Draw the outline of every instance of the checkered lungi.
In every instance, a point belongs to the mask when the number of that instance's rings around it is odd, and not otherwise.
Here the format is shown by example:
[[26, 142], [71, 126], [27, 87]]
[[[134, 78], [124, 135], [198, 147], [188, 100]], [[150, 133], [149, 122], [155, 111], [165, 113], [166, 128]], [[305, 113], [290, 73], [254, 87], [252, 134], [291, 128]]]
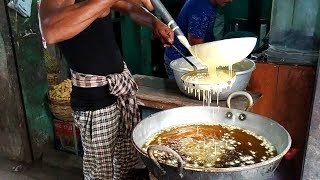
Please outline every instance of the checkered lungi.
[[110, 89], [110, 93], [118, 96], [118, 102], [105, 108], [93, 111], [74, 111], [74, 118], [76, 126], [80, 129], [84, 152], [83, 165], [83, 170], [85, 179], [94, 179], [113, 180], [123, 179], [125, 180], [132, 179], [132, 171], [137, 161], [137, 155], [131, 141], [131, 133], [132, 129], [140, 120], [140, 115], [135, 95], [138, 88], [126, 66], [123, 73], [104, 76], [89, 75], [76, 72], [71, 70], [73, 85], [86, 88], [103, 86], [108, 84]]

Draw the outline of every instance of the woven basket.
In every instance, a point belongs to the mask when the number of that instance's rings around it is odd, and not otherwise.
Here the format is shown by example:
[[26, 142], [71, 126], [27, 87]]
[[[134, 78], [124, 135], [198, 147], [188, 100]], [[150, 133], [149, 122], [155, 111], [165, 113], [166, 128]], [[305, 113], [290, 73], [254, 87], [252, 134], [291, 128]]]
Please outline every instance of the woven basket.
[[53, 115], [60, 120], [65, 121], [73, 121], [73, 117], [72, 114], [73, 112], [71, 106], [70, 100], [63, 100], [51, 99], [48, 95], [49, 102], [49, 106]]
[[52, 55], [50, 55], [48, 49], [43, 49], [45, 63], [47, 70], [48, 73], [55, 73], [59, 72], [59, 62], [56, 57], [55, 57]]
[[57, 73], [48, 73], [47, 75], [47, 79], [49, 87], [53, 87], [55, 85], [59, 84], [60, 82], [59, 74]]

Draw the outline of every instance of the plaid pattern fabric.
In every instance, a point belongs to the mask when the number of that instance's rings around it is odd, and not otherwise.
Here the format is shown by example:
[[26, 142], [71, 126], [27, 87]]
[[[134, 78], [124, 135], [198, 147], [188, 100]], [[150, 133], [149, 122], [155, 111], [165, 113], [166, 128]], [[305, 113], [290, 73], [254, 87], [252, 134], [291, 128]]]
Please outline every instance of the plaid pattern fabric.
[[120, 113], [116, 103], [105, 108], [94, 111], [74, 111], [74, 118], [76, 126], [80, 129], [84, 151], [83, 164], [84, 180], [109, 180], [132, 179], [132, 169], [137, 161], [137, 157], [134, 149], [131, 143], [130, 138], [119, 125]]
[[113, 74], [106, 76], [101, 76], [79, 73], [71, 70], [71, 80], [73, 85], [79, 87], [88, 88], [109, 85], [110, 93], [118, 97], [116, 104], [96, 111], [75, 111], [74, 116], [75, 124], [79, 127], [81, 134], [84, 151], [83, 168], [85, 179], [89, 179], [118, 180], [123, 179], [127, 180], [132, 179], [132, 172], [133, 168], [137, 162], [137, 154], [131, 142], [131, 133], [133, 128], [140, 120], [140, 112], [138, 108], [137, 100], [135, 95], [138, 88], [125, 64], [123, 73], [117, 74]]
[[121, 111], [121, 121], [122, 125], [126, 127], [127, 133], [130, 134], [133, 128], [141, 119], [137, 101], [136, 96], [136, 91], [139, 89], [126, 65], [124, 63], [124, 71], [119, 74], [111, 74], [107, 76], [101, 76], [81, 73], [71, 70], [71, 80], [73, 85], [76, 86], [85, 88], [96, 87], [104, 86], [108, 84], [109, 86], [110, 93], [118, 97], [117, 101]]
[[108, 82], [107, 80], [107, 76], [102, 76], [87, 74], [80, 73], [72, 70], [73, 69], [70, 69], [71, 75], [72, 84], [75, 86], [80, 87], [86, 88], [97, 87], [105, 86]]

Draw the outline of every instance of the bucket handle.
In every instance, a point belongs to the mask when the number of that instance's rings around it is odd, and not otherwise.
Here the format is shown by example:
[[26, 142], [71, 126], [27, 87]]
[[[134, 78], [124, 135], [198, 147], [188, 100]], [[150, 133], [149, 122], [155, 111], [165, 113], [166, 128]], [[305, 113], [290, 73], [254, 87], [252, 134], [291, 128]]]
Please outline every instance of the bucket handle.
[[183, 179], [183, 173], [182, 173], [184, 165], [184, 162], [181, 157], [177, 152], [166, 146], [156, 145], [150, 145], [147, 150], [148, 155], [152, 160], [155, 164], [160, 170], [163, 176], [164, 174], [165, 176], [166, 172], [163, 167], [161, 167], [160, 163], [158, 161], [154, 156], [154, 151], [157, 150], [164, 151], [170, 153], [176, 158], [178, 162], [177, 171], [181, 179], [182, 177]]
[[238, 91], [236, 92], [235, 92], [229, 95], [227, 99], [227, 107], [230, 108], [231, 108], [231, 99], [237, 96], [245, 96], [248, 100], [248, 104], [245, 110], [246, 111], [247, 111], [252, 108], [253, 104], [253, 99], [251, 95], [247, 92], [243, 91]]

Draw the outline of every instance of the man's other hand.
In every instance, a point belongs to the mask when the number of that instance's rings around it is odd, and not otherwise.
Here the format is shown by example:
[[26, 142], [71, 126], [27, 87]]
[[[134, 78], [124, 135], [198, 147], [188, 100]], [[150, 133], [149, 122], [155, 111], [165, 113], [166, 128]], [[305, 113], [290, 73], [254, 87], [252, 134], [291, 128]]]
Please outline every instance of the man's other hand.
[[153, 28], [153, 36], [159, 38], [160, 40], [164, 45], [164, 47], [168, 47], [173, 43], [174, 39], [174, 32], [166, 25], [159, 20], [157, 20], [154, 25]]

